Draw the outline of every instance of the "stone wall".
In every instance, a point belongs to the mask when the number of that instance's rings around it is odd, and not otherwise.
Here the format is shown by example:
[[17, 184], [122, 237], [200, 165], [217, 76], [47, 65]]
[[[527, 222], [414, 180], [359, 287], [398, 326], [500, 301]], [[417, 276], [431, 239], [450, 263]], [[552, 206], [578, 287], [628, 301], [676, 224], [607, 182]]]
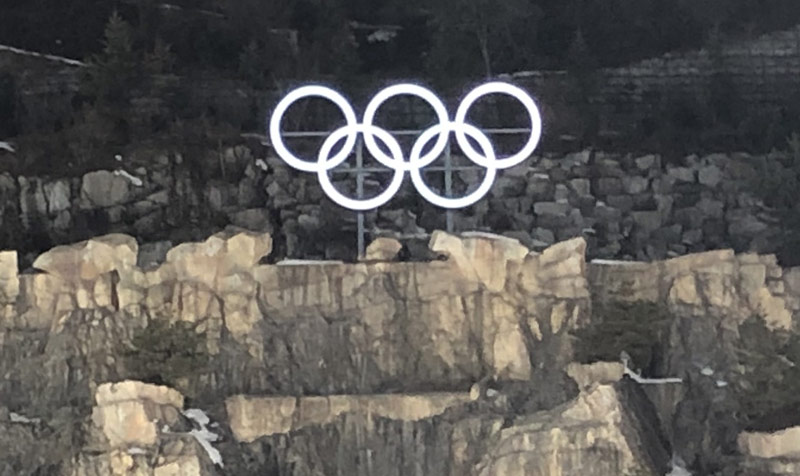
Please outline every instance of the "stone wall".
[[[331, 203], [323, 194], [315, 175], [294, 171], [260, 145], [240, 146], [191, 160], [177, 156], [144, 154], [124, 158], [130, 172], [95, 171], [73, 179], [0, 175], [0, 247], [19, 249], [24, 267], [30, 264], [35, 254], [55, 245], [113, 232], [132, 234], [154, 255], [147, 260], [159, 260], [171, 243], [196, 240], [229, 224], [274, 234], [277, 257], [354, 260], [356, 252], [356, 214]], [[558, 241], [581, 236], [587, 240], [589, 258], [652, 260], [728, 246], [738, 252], [775, 252], [780, 225], [750, 192], [759, 166], [766, 158], [739, 154], [688, 157], [684, 166], [665, 164], [658, 155], [637, 156], [586, 151], [564, 156], [537, 156], [520, 166], [501, 172], [488, 197], [469, 209], [454, 212], [454, 231], [485, 231], [515, 237], [530, 248], [541, 249]], [[430, 231], [445, 228], [445, 212], [422, 201], [408, 179], [395, 198], [376, 212], [365, 213], [369, 240], [385, 235], [400, 238], [412, 251], [422, 249]], [[366, 178], [366, 194], [375, 194], [388, 174], [372, 174]], [[455, 189], [477, 182], [481, 177], [479, 170], [455, 177]], [[226, 178], [202, 182], [195, 172], [199, 167], [217, 171]], [[355, 179], [349, 175], [335, 181], [340, 189], [354, 194]]]

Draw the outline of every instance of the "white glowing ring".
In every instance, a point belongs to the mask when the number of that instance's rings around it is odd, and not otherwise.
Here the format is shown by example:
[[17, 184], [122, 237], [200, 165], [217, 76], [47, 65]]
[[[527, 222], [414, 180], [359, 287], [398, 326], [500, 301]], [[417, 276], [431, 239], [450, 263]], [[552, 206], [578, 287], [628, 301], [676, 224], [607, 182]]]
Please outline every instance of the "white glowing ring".
[[317, 174], [322, 188], [329, 198], [338, 204], [349, 209], [363, 211], [377, 208], [389, 201], [399, 190], [405, 177], [405, 171], [400, 168], [395, 168], [393, 177], [387, 189], [376, 196], [368, 199], [355, 199], [345, 196], [337, 190], [328, 177], [328, 171], [342, 163], [347, 158], [327, 158], [335, 144], [341, 141], [343, 137], [359, 133], [377, 136], [389, 149], [392, 155], [392, 163], [403, 163], [403, 156], [401, 147], [394, 137], [386, 131], [375, 126], [363, 124], [358, 124], [352, 127], [345, 126], [333, 132], [324, 142], [319, 152]]
[[[386, 88], [379, 92], [369, 103], [365, 109], [363, 123], [371, 127], [378, 109], [387, 100], [400, 95], [410, 95], [419, 97], [429, 104], [433, 109], [440, 124], [446, 124], [450, 122], [448, 113], [442, 101], [431, 91], [423, 87], [412, 84], [398, 84]], [[448, 139], [447, 134], [441, 134], [431, 150], [424, 155], [417, 158], [413, 158], [408, 162], [394, 163], [392, 158], [386, 155], [378, 146], [371, 133], [365, 131], [364, 136], [365, 144], [371, 155], [382, 164], [390, 168], [402, 167], [403, 171], [410, 171], [427, 166], [440, 156], [447, 146]]]
[[489, 164], [483, 181], [477, 189], [463, 197], [453, 198], [443, 197], [433, 192], [425, 183], [420, 168], [411, 170], [412, 182], [419, 193], [432, 204], [445, 208], [454, 209], [467, 207], [477, 202], [488, 193], [496, 177], [497, 167], [493, 165], [495, 161], [495, 153], [491, 143], [484, 133], [472, 125], [455, 123], [435, 125], [423, 132], [412, 149], [411, 154], [412, 161], [420, 154], [422, 150], [435, 134], [448, 139], [450, 131], [459, 132], [471, 136], [478, 144], [484, 153], [483, 159]]
[[[491, 82], [479, 86], [472, 90], [463, 100], [459, 106], [454, 120], [455, 124], [464, 124], [470, 107], [483, 96], [489, 94], [506, 94], [515, 98], [524, 106], [528, 113], [531, 121], [531, 134], [528, 141], [519, 152], [511, 156], [493, 161], [493, 165], [499, 169], [504, 169], [515, 166], [524, 161], [533, 153], [540, 139], [542, 127], [541, 116], [533, 99], [523, 90], [510, 84], [501, 82]], [[469, 142], [463, 130], [455, 129], [456, 139], [464, 154], [472, 161], [485, 167], [489, 165], [489, 161], [475, 150]]]
[[[356, 210], [374, 209], [388, 202], [398, 192], [407, 171], [411, 172], [413, 183], [420, 194], [433, 204], [445, 208], [459, 208], [472, 205], [488, 193], [499, 169], [509, 168], [522, 162], [532, 154], [539, 142], [542, 130], [541, 115], [535, 103], [521, 88], [502, 82], [490, 82], [477, 87], [466, 96], [458, 108], [454, 121], [450, 121], [444, 103], [428, 89], [412, 84], [399, 84], [380, 91], [369, 103], [365, 111], [363, 124], [359, 124], [352, 107], [345, 98], [332, 89], [322, 86], [305, 86], [291, 92], [278, 103], [270, 120], [269, 133], [275, 152], [289, 165], [302, 171], [317, 173], [322, 187], [331, 200], [344, 207]], [[335, 131], [324, 141], [316, 161], [302, 160], [291, 153], [284, 144], [280, 127], [284, 114], [295, 101], [309, 96], [316, 96], [328, 99], [338, 106], [345, 117], [346, 125]], [[486, 94], [507, 94], [517, 99], [527, 109], [531, 122], [530, 137], [521, 150], [512, 156], [498, 159], [491, 143], [484, 133], [466, 122], [469, 107]], [[442, 197], [436, 194], [424, 183], [421, 170], [438, 158], [447, 146], [450, 132], [454, 132], [464, 154], [473, 162], [487, 169], [486, 176], [478, 188], [467, 196], [458, 198]], [[345, 161], [354, 150], [358, 134], [363, 134], [367, 152], [382, 164], [396, 173], [385, 191], [370, 199], [352, 199], [341, 194], [331, 183], [328, 172]], [[424, 131], [413, 145], [408, 161], [405, 161], [402, 150], [397, 140], [386, 131], [373, 124], [378, 108], [387, 100], [398, 95], [414, 95], [429, 103], [438, 117], [439, 123]], [[345, 137], [345, 143], [338, 153], [329, 158], [334, 146]], [[439, 136], [431, 150], [423, 155], [423, 149], [435, 136]], [[483, 153], [477, 152], [466, 136], [475, 140]], [[389, 150], [390, 154], [386, 154], [376, 141], [376, 136]]]
[[286, 147], [281, 136], [281, 124], [283, 117], [290, 106], [298, 100], [308, 97], [321, 97], [329, 100], [336, 104], [343, 113], [348, 129], [346, 142], [342, 148], [330, 161], [341, 163], [354, 149], [358, 133], [352, 129], [358, 124], [354, 110], [348, 101], [337, 92], [324, 86], [311, 85], [301, 87], [291, 92], [279, 102], [274, 111], [270, 121], [270, 136], [272, 145], [279, 156], [292, 167], [305, 172], [316, 172], [318, 167], [316, 162], [305, 161], [298, 158]]

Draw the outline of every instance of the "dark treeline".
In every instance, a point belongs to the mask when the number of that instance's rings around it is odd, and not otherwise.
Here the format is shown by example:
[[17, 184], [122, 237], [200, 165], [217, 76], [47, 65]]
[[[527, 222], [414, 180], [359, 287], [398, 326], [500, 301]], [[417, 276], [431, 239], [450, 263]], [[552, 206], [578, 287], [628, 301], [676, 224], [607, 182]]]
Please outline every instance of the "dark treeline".
[[[270, 91], [279, 91], [294, 81], [336, 77], [336, 83], [382, 83], [387, 79], [423, 79], [445, 93], [481, 78], [514, 71], [559, 69], [568, 71], [566, 87], [547, 96], [551, 109], [560, 111], [548, 119], [548, 132], [542, 148], [561, 146], [561, 136], [575, 138], [567, 147], [600, 146], [599, 113], [592, 101], [596, 68], [621, 65], [664, 53], [718, 44], [721, 38], [750, 37], [800, 24], [800, 0], [215, 0], [5, 0], [0, 14], [0, 44], [81, 59], [91, 66], [80, 71], [80, 90], [69, 101], [70, 113], [40, 126], [24, 128], [18, 120], [22, 106], [2, 116], [0, 134], [4, 137], [22, 136], [29, 144], [23, 163], [30, 167], [57, 151], [69, 150], [79, 168], [93, 164], [95, 157], [114, 157], [109, 151], [144, 141], [185, 142], [199, 149], [244, 131], [261, 131]], [[759, 116], [738, 108], [737, 91], [721, 76], [706, 96], [671, 99], [627, 135], [624, 143], [643, 150], [675, 151], [677, 157], [691, 149], [735, 148], [761, 151], [783, 146], [789, 133], [797, 130], [794, 110], [800, 110], [800, 102], [789, 98], [783, 115]], [[191, 92], [197, 84], [221, 84], [232, 78], [245, 81], [251, 90], [247, 102], [220, 105]], [[6, 82], [0, 76], [0, 104], [17, 104], [14, 73], [6, 73]]]
[[793, 0], [331, 0], [4, 0], [0, 17], [0, 43], [75, 58], [86, 58], [101, 51], [104, 28], [114, 9], [134, 27], [136, 47], [150, 51], [157, 40], [171, 46], [178, 70], [209, 70], [242, 75], [257, 83], [287, 77], [311, 77], [320, 75], [441, 76], [473, 77], [520, 70], [566, 68], [571, 47], [578, 37], [582, 37], [594, 66], [614, 66], [669, 51], [698, 47], [715, 30], [731, 36], [746, 36], [788, 27], [800, 21], [800, 2]]

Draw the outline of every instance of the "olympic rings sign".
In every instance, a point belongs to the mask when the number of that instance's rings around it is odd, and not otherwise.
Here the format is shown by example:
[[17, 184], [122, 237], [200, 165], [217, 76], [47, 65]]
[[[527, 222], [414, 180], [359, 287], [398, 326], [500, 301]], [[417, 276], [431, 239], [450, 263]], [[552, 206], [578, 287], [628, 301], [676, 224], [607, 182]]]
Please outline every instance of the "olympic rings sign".
[[[518, 165], [532, 154], [539, 142], [542, 128], [541, 115], [533, 99], [522, 89], [504, 82], [489, 82], [475, 88], [463, 99], [452, 122], [442, 101], [430, 90], [414, 84], [400, 84], [388, 87], [376, 94], [366, 107], [362, 124], [358, 122], [353, 107], [341, 94], [325, 86], [309, 85], [293, 90], [278, 103], [270, 119], [269, 134], [275, 152], [289, 165], [301, 171], [316, 173], [323, 189], [330, 199], [344, 207], [359, 211], [374, 209], [388, 202], [401, 187], [406, 172], [410, 172], [415, 189], [427, 200], [437, 206], [452, 209], [470, 206], [485, 196], [493, 184], [498, 170]], [[332, 132], [322, 144], [315, 162], [298, 158], [285, 145], [281, 132], [281, 122], [289, 107], [297, 101], [309, 97], [321, 97], [334, 103], [343, 113], [346, 125]], [[506, 94], [516, 99], [525, 107], [531, 122], [530, 136], [524, 146], [515, 154], [502, 158], [497, 157], [492, 143], [482, 131], [465, 121], [470, 108], [478, 99], [489, 94]], [[464, 197], [452, 198], [438, 195], [425, 184], [421, 170], [433, 162], [445, 151], [451, 132], [455, 134], [458, 145], [467, 158], [487, 171], [483, 181], [476, 189]], [[342, 194], [331, 183], [328, 172], [343, 163], [354, 151], [358, 134], [362, 134], [367, 151], [381, 164], [395, 172], [386, 190], [374, 197], [366, 199], [353, 199]], [[387, 131], [373, 124], [378, 109], [386, 100], [401, 95], [409, 95], [418, 97], [430, 105], [438, 118], [439, 123], [422, 132], [410, 150], [408, 161], [404, 156], [398, 141]], [[331, 155], [334, 146], [344, 139], [344, 146], [336, 153]], [[480, 151], [476, 150], [468, 139], [469, 136], [478, 144]], [[423, 153], [426, 146], [435, 139], [434, 145], [428, 151]], [[383, 142], [389, 155], [378, 145], [378, 141]]]

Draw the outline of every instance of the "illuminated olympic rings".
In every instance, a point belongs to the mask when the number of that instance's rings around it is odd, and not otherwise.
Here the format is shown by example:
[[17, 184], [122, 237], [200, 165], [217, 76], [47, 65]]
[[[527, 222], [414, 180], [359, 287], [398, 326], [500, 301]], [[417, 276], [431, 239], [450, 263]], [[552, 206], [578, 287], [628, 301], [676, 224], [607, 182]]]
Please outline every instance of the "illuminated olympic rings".
[[[290, 92], [277, 104], [269, 122], [269, 135], [275, 151], [287, 164], [301, 171], [317, 173], [321, 186], [330, 199], [343, 207], [360, 211], [374, 209], [388, 202], [401, 187], [406, 172], [410, 172], [414, 186], [423, 197], [434, 205], [451, 209], [467, 207], [475, 203], [488, 193], [499, 169], [505, 169], [520, 164], [532, 154], [539, 142], [542, 128], [541, 115], [533, 99], [522, 89], [504, 82], [489, 82], [475, 88], [463, 99], [452, 122], [442, 101], [430, 90], [414, 84], [398, 84], [382, 90], [370, 101], [365, 110], [363, 123], [359, 124], [352, 106], [341, 94], [327, 87], [316, 85], [303, 86]], [[281, 122], [286, 112], [296, 101], [311, 97], [319, 97], [330, 100], [342, 111], [346, 125], [332, 132], [322, 144], [316, 161], [303, 160], [294, 155], [285, 145], [281, 132]], [[499, 159], [489, 139], [482, 131], [466, 122], [469, 109], [478, 99], [489, 94], [507, 94], [518, 100], [526, 110], [531, 122], [530, 136], [524, 146], [515, 154]], [[421, 170], [437, 159], [446, 149], [452, 131], [464, 155], [471, 161], [487, 170], [484, 179], [478, 187], [466, 196], [457, 198], [442, 197], [430, 189], [423, 180]], [[354, 199], [345, 196], [331, 184], [328, 172], [344, 162], [354, 151], [358, 135], [363, 134], [366, 151], [380, 163], [395, 172], [386, 190], [374, 197], [366, 199]], [[415, 96], [427, 102], [433, 109], [439, 122], [422, 132], [412, 147], [409, 158], [405, 159], [398, 141], [388, 132], [373, 124], [378, 109], [385, 101], [399, 95]], [[344, 139], [344, 144], [339, 151], [331, 155], [334, 146]], [[469, 142], [468, 136], [476, 142], [480, 152]], [[379, 140], [387, 148], [388, 154], [377, 144]], [[425, 148], [432, 140], [434, 145], [425, 153]]]

